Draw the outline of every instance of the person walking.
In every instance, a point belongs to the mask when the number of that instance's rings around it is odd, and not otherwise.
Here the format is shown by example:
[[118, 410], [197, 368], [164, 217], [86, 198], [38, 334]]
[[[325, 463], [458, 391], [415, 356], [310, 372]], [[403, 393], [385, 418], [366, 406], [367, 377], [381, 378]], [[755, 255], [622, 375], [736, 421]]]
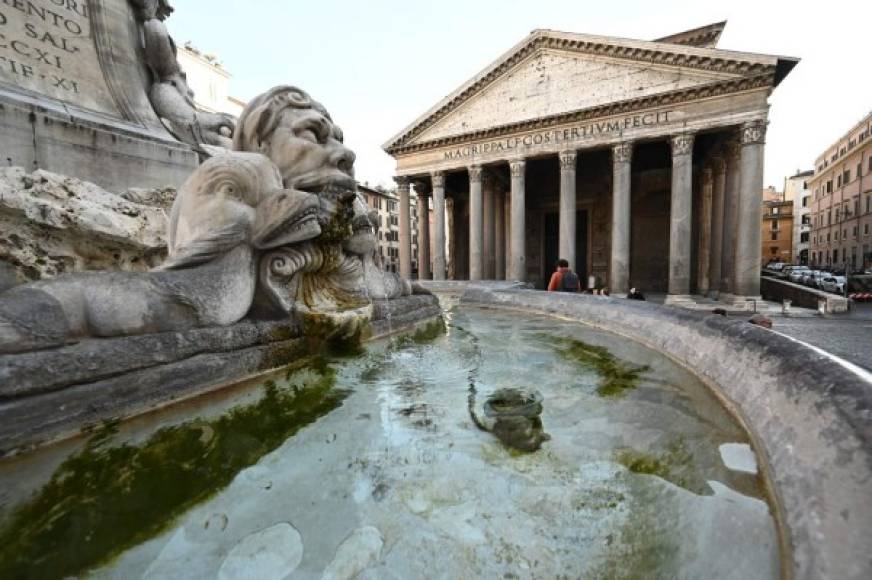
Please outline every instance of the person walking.
[[558, 259], [556, 270], [552, 275], [548, 287], [549, 292], [559, 291], [564, 292], [581, 292], [580, 280], [577, 274], [570, 269], [568, 261], [564, 259]]

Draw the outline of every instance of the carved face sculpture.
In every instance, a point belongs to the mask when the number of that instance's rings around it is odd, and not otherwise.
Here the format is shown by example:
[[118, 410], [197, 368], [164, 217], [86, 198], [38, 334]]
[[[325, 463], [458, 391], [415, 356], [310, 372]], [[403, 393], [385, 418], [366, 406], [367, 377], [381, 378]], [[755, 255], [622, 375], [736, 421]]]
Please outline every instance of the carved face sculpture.
[[241, 151], [253, 151], [263, 153], [279, 167], [285, 187], [317, 194], [326, 202], [326, 212], [336, 212], [335, 204], [350, 201], [356, 193], [353, 165], [356, 155], [344, 145], [342, 132], [332, 121], [325, 108], [296, 87], [281, 86], [257, 97], [247, 106], [240, 117], [234, 140], [234, 148]]

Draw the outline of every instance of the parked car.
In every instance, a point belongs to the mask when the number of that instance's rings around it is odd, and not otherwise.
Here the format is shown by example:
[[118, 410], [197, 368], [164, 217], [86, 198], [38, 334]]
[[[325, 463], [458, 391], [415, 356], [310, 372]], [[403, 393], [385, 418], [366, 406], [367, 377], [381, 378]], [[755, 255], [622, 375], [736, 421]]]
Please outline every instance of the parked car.
[[808, 286], [817, 289], [821, 289], [821, 283], [824, 278], [834, 276], [831, 272], [819, 270], [811, 270], [805, 277], [803, 283]]
[[811, 286], [813, 281], [814, 274], [816, 273], [816, 270], [811, 269], [803, 271], [798, 283], [803, 284], [801, 285]]
[[844, 276], [839, 276], [836, 275], [832, 276], [828, 276], [823, 278], [821, 282], [821, 289], [825, 291], [840, 294], [844, 294], [845, 280], [846, 280]]
[[799, 284], [805, 274], [810, 272], [810, 268], [803, 266], [798, 266], [791, 269], [788, 277], [789, 281]]
[[781, 278], [785, 279], [789, 279], [791, 272], [796, 269], [808, 269], [808, 266], [789, 265], [785, 265], [776, 275]]

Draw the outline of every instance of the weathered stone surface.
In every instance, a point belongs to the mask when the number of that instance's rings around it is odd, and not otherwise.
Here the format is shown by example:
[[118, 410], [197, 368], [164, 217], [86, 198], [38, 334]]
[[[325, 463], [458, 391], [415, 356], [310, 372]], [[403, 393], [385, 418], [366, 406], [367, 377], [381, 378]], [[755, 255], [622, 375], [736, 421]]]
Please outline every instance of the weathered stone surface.
[[[252, 375], [289, 364], [308, 354], [311, 344], [301, 333], [301, 329], [289, 319], [277, 321], [245, 321], [229, 326], [106, 339], [92, 338], [62, 348], [10, 355], [0, 355], [0, 450], [7, 452], [20, 447], [47, 442], [77, 433], [83, 426], [114, 418], [131, 416], [174, 401], [234, 384]], [[441, 314], [437, 297], [424, 294], [374, 302], [372, 328], [373, 337], [414, 330], [419, 324], [436, 320]]]
[[10, 400], [0, 400], [0, 455], [28, 446], [46, 443], [79, 433], [82, 428], [112, 419], [133, 416], [176, 401], [231, 385], [248, 377], [288, 364], [305, 356], [308, 348], [303, 339], [290, 339], [269, 344], [238, 349], [232, 352], [206, 352], [176, 362], [150, 367], [105, 379], [69, 387], [59, 391]]
[[166, 203], [176, 195], [173, 189], [133, 190], [117, 195], [91, 183], [41, 170], [28, 173], [21, 167], [0, 168], [0, 260], [11, 264], [15, 269], [18, 282], [48, 278], [63, 273], [97, 269], [108, 270], [144, 271], [159, 264], [166, 255]]
[[253, 346], [268, 344], [279, 338], [288, 339], [299, 335], [299, 331], [290, 321], [262, 322], [247, 321], [228, 327], [196, 329], [185, 332], [171, 332], [110, 339], [89, 339], [63, 348], [12, 355], [0, 355], [0, 400], [11, 400], [59, 390], [77, 385], [110, 378], [134, 371], [175, 362], [204, 353], [229, 353]]
[[[240, 321], [251, 309], [255, 291], [258, 252], [303, 241], [318, 235], [321, 231], [316, 221], [317, 197], [303, 192], [282, 190], [278, 170], [267, 157], [253, 153], [234, 153], [211, 158], [195, 171], [182, 188], [174, 203], [168, 236], [170, 255], [159, 271], [140, 273], [98, 273], [73, 275], [17, 287], [0, 297], [0, 353], [58, 346], [64, 343], [56, 338], [75, 339], [90, 336], [109, 337], [181, 330], [198, 327], [227, 325]], [[65, 319], [61, 325], [50, 329], [34, 326], [24, 311], [26, 305], [34, 301], [32, 294], [49, 294], [55, 302], [47, 305], [52, 316]]]
[[553, 314], [603, 328], [661, 351], [705, 378], [748, 427], [764, 460], [763, 471], [774, 489], [774, 500], [784, 533], [782, 550], [796, 578], [867, 578], [872, 568], [868, 547], [872, 542], [872, 512], [868, 502], [872, 469], [872, 375], [829, 354], [744, 321], [674, 309], [643, 302], [603, 297], [521, 291], [494, 292], [480, 287], [471, 289], [463, 296], [464, 303]]
[[88, 180], [114, 191], [133, 186], [146, 187], [178, 186], [198, 163], [198, 156], [188, 145], [180, 143], [166, 130], [151, 105], [147, 92], [151, 74], [142, 59], [141, 36], [136, 26], [132, 6], [128, 0], [80, 0], [74, 1], [34, 0], [30, 2], [5, 2], [0, 10], [0, 23], [5, 41], [0, 44], [0, 147], [4, 164], [43, 169]]

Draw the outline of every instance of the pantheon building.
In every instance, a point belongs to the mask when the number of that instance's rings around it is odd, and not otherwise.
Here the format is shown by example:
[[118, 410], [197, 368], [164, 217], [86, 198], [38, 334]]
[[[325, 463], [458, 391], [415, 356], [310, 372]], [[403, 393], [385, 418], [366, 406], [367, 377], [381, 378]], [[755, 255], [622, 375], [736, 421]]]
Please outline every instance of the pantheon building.
[[760, 296], [761, 218], [765, 140], [770, 94], [797, 63], [798, 59], [716, 49], [725, 22], [650, 41], [536, 30], [385, 143], [383, 148], [395, 158], [400, 208], [400, 264], [402, 273], [411, 276], [410, 187], [415, 187], [421, 209], [433, 205], [433, 224], [419, 219], [420, 279], [523, 280], [544, 288], [558, 258], [566, 258], [583, 279], [620, 294], [633, 285], [644, 292], [667, 293], [667, 301], [679, 302], [702, 294], [733, 302]]

